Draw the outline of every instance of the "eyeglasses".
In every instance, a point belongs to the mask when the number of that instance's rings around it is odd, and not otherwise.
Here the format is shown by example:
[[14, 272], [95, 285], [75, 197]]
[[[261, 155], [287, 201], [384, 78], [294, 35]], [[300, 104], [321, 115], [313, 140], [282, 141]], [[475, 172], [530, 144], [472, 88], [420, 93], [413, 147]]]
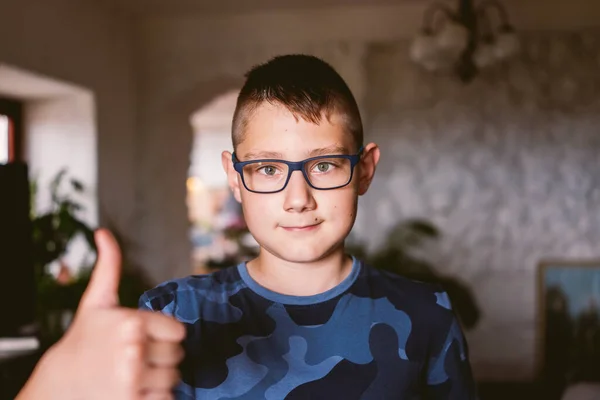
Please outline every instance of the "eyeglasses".
[[360, 160], [363, 149], [362, 146], [356, 155], [328, 155], [309, 158], [302, 161], [295, 162], [273, 159], [265, 159], [245, 161], [239, 161], [234, 152], [233, 157], [233, 167], [240, 175], [245, 188], [250, 192], [263, 194], [280, 192], [285, 189], [294, 171], [302, 171], [304, 177], [309, 186], [318, 190], [329, 190], [341, 188], [349, 184], [352, 179], [354, 168]]

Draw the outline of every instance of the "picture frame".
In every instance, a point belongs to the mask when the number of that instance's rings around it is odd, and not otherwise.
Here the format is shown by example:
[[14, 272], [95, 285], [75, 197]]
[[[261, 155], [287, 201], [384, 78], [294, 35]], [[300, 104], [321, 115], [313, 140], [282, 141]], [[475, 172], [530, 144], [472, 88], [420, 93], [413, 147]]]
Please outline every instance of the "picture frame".
[[537, 373], [540, 380], [548, 387], [553, 387], [558, 391], [563, 389], [568, 385], [579, 382], [600, 382], [600, 259], [588, 260], [570, 260], [544, 260], [539, 263], [537, 273], [538, 312], [537, 343]]

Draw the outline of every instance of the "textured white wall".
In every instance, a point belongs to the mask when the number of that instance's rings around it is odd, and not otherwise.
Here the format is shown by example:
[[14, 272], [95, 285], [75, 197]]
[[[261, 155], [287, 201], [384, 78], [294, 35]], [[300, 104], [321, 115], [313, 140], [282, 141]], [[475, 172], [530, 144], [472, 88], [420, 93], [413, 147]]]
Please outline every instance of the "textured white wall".
[[482, 309], [483, 317], [477, 330], [469, 334], [475, 371], [482, 377], [524, 378], [532, 376], [535, 358], [536, 294], [536, 266], [543, 259], [583, 259], [600, 257], [600, 116], [600, 31], [577, 34], [526, 34], [523, 56], [506, 67], [489, 71], [467, 86], [439, 77], [432, 77], [412, 67], [406, 58], [406, 43], [380, 44], [371, 48], [368, 59], [368, 113], [370, 117], [369, 138], [382, 145], [382, 161], [371, 192], [360, 204], [356, 233], [376, 245], [397, 219], [416, 216], [431, 219], [443, 230], [444, 237], [440, 244], [427, 249], [428, 258], [439, 267], [439, 272], [460, 278], [472, 287]]

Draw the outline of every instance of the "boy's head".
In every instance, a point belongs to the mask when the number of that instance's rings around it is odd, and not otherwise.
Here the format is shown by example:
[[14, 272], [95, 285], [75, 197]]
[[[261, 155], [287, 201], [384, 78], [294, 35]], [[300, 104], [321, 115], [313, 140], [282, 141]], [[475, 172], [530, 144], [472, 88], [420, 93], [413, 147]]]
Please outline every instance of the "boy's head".
[[266, 63], [256, 67], [246, 74], [246, 81], [239, 94], [233, 120], [232, 139], [234, 151], [245, 138], [248, 124], [257, 108], [266, 103], [285, 107], [295, 118], [318, 124], [324, 119], [328, 120], [334, 114], [342, 118], [347, 133], [353, 137], [356, 151], [363, 145], [363, 129], [359, 109], [352, 93], [343, 79], [330, 65], [314, 56], [304, 55], [283, 55], [275, 58]]
[[363, 146], [363, 135], [361, 118], [355, 99], [344, 81], [332, 67], [316, 57], [301, 55], [288, 55], [275, 58], [251, 70], [247, 75], [247, 80], [239, 95], [233, 122], [232, 136], [235, 154], [224, 152], [222, 158], [230, 186], [237, 200], [241, 202], [248, 227], [264, 251], [280, 259], [297, 263], [318, 261], [338, 250], [343, 250], [343, 243], [355, 221], [358, 196], [366, 192], [371, 182], [379, 157], [379, 150], [374, 143]]

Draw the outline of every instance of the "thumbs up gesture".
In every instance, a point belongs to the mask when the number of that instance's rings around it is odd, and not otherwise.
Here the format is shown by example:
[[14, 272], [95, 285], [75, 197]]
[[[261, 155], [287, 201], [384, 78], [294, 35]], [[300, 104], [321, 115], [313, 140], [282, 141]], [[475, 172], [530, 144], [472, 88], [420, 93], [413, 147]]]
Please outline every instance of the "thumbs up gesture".
[[185, 329], [178, 321], [161, 314], [145, 311], [120, 308], [118, 301], [118, 288], [121, 269], [121, 253], [113, 236], [107, 230], [98, 230], [95, 237], [99, 256], [89, 284], [82, 298], [72, 324], [61, 340], [42, 357], [30, 379], [16, 400], [45, 399], [90, 399], [133, 400], [172, 399], [171, 389], [180, 381], [177, 366], [184, 356], [180, 343], [185, 335]]

